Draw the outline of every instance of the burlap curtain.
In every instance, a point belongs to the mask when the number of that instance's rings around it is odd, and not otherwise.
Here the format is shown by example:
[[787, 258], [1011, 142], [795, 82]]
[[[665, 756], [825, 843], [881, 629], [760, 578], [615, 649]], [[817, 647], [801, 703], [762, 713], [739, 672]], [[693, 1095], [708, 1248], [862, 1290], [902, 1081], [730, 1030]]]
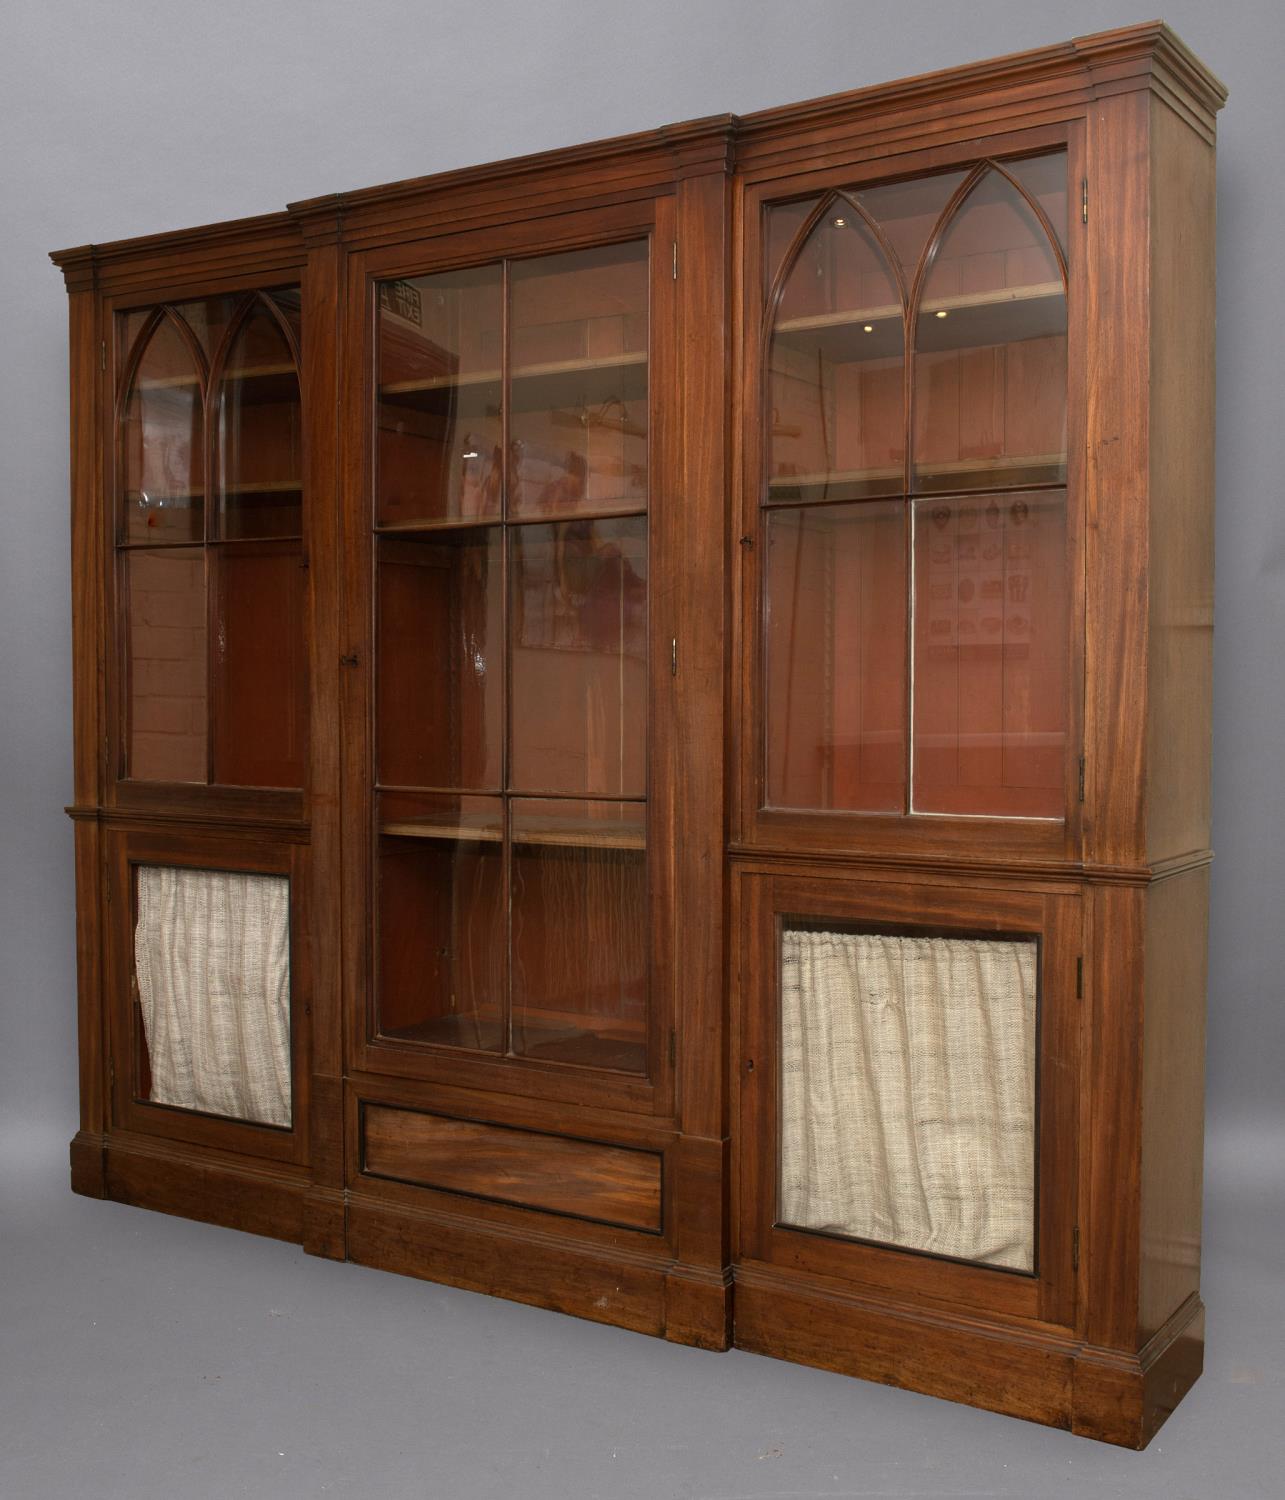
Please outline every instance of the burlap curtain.
[[788, 929], [783, 933], [781, 982], [782, 1028], [780, 1219], [786, 1224], [1028, 1271], [1034, 1264], [1034, 1190], [1036, 954], [1035, 942], [912, 937]]
[[135, 934], [135, 965], [152, 1081], [151, 1101], [259, 1123], [289, 1126], [291, 1119], [289, 972], [289, 884], [287, 878], [162, 867], [140, 867], [137, 872], [137, 924]]

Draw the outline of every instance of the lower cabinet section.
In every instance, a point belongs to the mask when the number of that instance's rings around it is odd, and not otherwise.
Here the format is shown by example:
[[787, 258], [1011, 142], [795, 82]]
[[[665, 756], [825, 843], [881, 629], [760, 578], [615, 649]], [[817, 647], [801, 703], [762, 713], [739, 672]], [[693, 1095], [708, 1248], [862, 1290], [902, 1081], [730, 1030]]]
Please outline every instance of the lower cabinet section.
[[[200, 838], [135, 828], [107, 833], [105, 871], [112, 895], [105, 987], [109, 1048], [106, 1131], [77, 1135], [71, 1157], [76, 1191], [298, 1242], [310, 1252], [493, 1294], [709, 1349], [742, 1348], [1024, 1417], [1126, 1446], [1143, 1446], [1201, 1371], [1204, 1316], [1193, 1277], [1162, 1263], [1141, 1306], [1127, 1279], [1165, 1228], [1176, 1245], [1186, 1221], [1153, 1219], [1148, 1241], [1136, 1182], [1116, 1180], [1101, 1153], [1105, 1099], [1118, 1132], [1139, 1129], [1129, 1026], [1140, 992], [1086, 980], [1083, 955], [1095, 924], [1126, 934], [1148, 925], [1151, 968], [1169, 990], [1183, 983], [1188, 909], [1204, 897], [1199, 874], [1142, 889], [1030, 877], [956, 878], [924, 872], [747, 860], [733, 867], [731, 908], [736, 959], [725, 1045], [729, 1059], [725, 1137], [686, 1134], [666, 1105], [608, 1092], [615, 1073], [563, 1066], [559, 1098], [535, 1094], [531, 1060], [449, 1052], [450, 1080], [318, 1065], [309, 952], [309, 850], [301, 841], [230, 831]], [[1157, 989], [1152, 1026], [1166, 1015]]]

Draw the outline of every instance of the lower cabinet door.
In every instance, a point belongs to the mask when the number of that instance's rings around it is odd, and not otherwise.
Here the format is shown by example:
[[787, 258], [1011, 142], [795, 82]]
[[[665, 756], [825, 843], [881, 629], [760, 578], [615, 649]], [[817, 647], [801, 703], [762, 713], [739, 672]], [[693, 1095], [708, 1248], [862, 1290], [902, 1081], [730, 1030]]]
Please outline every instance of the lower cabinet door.
[[307, 1082], [307, 982], [306, 849], [297, 845], [270, 845], [239, 833], [161, 834], [129, 830], [115, 835], [109, 845], [111, 1018], [110, 1059], [113, 1122], [117, 1128], [284, 1161], [306, 1160]]
[[911, 1300], [928, 1299], [1061, 1325], [1072, 1323], [1075, 1309], [1078, 1067], [1077, 961], [1081, 928], [1079, 894], [867, 878], [758, 874], [740, 876], [744, 964], [739, 999], [739, 1259], [844, 1280]]

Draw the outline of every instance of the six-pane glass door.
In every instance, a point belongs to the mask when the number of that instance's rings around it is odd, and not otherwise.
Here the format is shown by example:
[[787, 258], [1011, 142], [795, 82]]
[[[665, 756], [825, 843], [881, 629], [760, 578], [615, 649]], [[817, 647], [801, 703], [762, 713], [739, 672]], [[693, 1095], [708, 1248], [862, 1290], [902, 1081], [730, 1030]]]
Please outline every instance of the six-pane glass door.
[[1066, 154], [1056, 152], [772, 206], [766, 224], [769, 332], [763, 415], [765, 546], [763, 617], [764, 801], [766, 808], [1057, 819], [1065, 816], [1070, 635], [1067, 543]]
[[387, 1038], [632, 1073], [647, 1072], [647, 684], [649, 421], [649, 244], [635, 240], [379, 283], [375, 460], [377, 1032]]

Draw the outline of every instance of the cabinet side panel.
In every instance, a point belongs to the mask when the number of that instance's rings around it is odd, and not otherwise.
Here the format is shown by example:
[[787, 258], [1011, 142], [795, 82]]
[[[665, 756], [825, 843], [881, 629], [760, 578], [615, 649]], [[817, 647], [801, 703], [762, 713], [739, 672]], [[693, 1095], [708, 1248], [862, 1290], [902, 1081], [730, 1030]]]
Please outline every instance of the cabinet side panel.
[[[89, 810], [99, 805], [102, 734], [101, 691], [102, 612], [100, 500], [96, 390], [98, 380], [96, 297], [91, 290], [75, 290], [69, 296], [70, 353], [72, 620], [74, 735], [74, 804]], [[73, 1184], [78, 1191], [100, 1196], [103, 1190], [100, 1134], [106, 1129], [102, 998], [100, 842], [98, 824], [84, 817], [76, 822], [75, 849], [81, 1145], [73, 1148]]]
[[1210, 744], [1213, 605], [1214, 389], [1214, 149], [1155, 97], [1151, 101], [1151, 215], [1150, 554], [1147, 777], [1147, 854], [1153, 862], [1207, 847], [1210, 827]]
[[1159, 881], [1147, 890], [1145, 939], [1141, 1194], [1140, 1337], [1145, 1343], [1199, 1286], [1203, 1144], [1206, 967], [1209, 869], [1205, 866]]
[[1087, 176], [1087, 306], [1084, 314], [1086, 390], [1085, 524], [1086, 528], [1085, 810], [1084, 827], [1085, 858], [1105, 864], [1135, 864], [1143, 856], [1148, 557], [1147, 511], [1148, 395], [1148, 101], [1144, 94], [1128, 94], [1102, 99], [1089, 113]]

